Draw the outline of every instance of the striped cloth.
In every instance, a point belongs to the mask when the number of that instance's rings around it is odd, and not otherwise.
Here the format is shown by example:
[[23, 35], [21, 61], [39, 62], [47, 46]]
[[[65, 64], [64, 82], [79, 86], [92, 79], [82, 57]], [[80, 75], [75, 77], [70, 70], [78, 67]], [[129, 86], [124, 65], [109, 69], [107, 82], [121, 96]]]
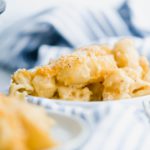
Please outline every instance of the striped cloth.
[[[115, 7], [105, 7], [103, 8], [99, 6], [96, 7], [92, 6], [91, 7], [85, 6], [73, 5], [69, 4], [63, 5], [53, 6], [48, 9], [27, 18], [19, 21], [10, 26], [0, 33], [0, 49], [1, 53], [0, 58], [0, 67], [10, 70], [15, 70], [18, 68], [31, 68], [37, 65], [41, 65], [47, 63], [50, 58], [56, 58], [62, 54], [67, 53], [80, 46], [85, 45], [92, 43], [100, 43], [106, 41], [108, 42], [108, 38], [112, 38], [113, 37], [117, 39], [121, 37], [128, 36], [134, 38], [139, 42], [138, 47], [142, 52], [150, 56], [148, 49], [150, 48], [150, 41], [149, 37], [150, 29], [142, 29], [144, 20], [148, 24], [146, 17], [140, 23], [135, 21], [139, 19], [134, 17], [134, 16], [141, 16], [142, 12], [140, 15], [136, 14], [139, 10], [134, 9], [135, 4], [137, 4], [137, 1], [131, 0], [126, 1], [122, 0], [123, 2], [119, 5]], [[145, 17], [145, 14], [142, 16]], [[147, 16], [149, 16], [147, 12]]]
[[98, 104], [91, 109], [85, 107], [84, 108], [82, 104], [81, 107], [74, 107], [75, 105], [74, 101], [73, 104], [69, 106], [70, 105], [62, 105], [55, 102], [52, 102], [48, 100], [40, 98], [29, 97], [28, 100], [31, 103], [44, 106], [46, 109], [63, 113], [78, 117], [83, 120], [86, 124], [90, 126], [92, 130], [91, 129], [92, 132], [89, 137], [87, 142], [83, 145], [79, 146], [81, 147], [76, 150], [149, 150], [150, 148], [150, 102], [148, 99], [143, 101], [139, 101], [138, 103], [130, 103], [125, 105], [125, 104], [120, 101], [121, 102], [113, 102]]
[[149, 118], [146, 116], [143, 108], [139, 108], [135, 106], [130, 106], [127, 108], [122, 105], [116, 104], [118, 105], [111, 106], [109, 110], [109, 114], [99, 122], [95, 130], [96, 130], [87, 144], [83, 149], [84, 150], [91, 150], [89, 149], [98, 150], [149, 150], [150, 148], [150, 125]]

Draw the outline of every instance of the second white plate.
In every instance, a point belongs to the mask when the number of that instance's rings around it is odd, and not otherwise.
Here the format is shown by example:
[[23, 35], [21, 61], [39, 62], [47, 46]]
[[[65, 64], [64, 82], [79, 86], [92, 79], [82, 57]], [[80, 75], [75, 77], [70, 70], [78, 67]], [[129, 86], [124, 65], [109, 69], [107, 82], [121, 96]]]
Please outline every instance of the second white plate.
[[50, 111], [48, 111], [49, 116], [55, 120], [55, 123], [53, 128], [52, 129], [52, 135], [54, 139], [55, 139], [61, 144], [56, 148], [52, 150], [73, 150], [78, 149], [85, 143], [88, 138], [90, 134], [90, 127], [85, 124], [81, 119], [74, 117], [61, 113]]

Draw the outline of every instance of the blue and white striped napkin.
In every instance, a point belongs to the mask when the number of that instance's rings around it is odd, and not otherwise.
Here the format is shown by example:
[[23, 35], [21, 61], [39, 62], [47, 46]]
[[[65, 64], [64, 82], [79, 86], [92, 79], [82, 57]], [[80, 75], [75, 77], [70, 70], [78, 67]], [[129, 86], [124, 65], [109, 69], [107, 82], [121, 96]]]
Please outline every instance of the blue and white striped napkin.
[[[96, 150], [149, 150], [150, 148], [150, 121], [146, 114], [145, 115], [145, 111], [142, 106], [140, 109], [139, 107], [135, 106], [124, 107], [123, 105], [117, 104], [109, 107], [109, 113], [101, 120], [100, 120], [95, 128], [95, 131], [87, 143], [82, 150], [91, 150], [89, 149]], [[96, 112], [99, 113], [99, 112], [100, 111]]]
[[88, 140], [85, 144], [80, 146], [81, 147], [77, 150], [149, 150], [150, 148], [150, 100], [146, 99], [137, 103], [131, 103], [127, 105], [121, 101], [115, 102], [97, 103], [97, 107], [90, 108], [84, 107], [84, 105], [79, 106], [79, 105], [75, 107], [74, 101], [72, 105], [62, 105], [49, 100], [47, 100], [40, 98], [35, 98], [31, 97], [27, 100], [32, 103], [44, 106], [46, 109], [63, 113], [69, 115], [73, 116], [78, 117], [84, 121], [85, 123], [91, 127], [92, 131]]

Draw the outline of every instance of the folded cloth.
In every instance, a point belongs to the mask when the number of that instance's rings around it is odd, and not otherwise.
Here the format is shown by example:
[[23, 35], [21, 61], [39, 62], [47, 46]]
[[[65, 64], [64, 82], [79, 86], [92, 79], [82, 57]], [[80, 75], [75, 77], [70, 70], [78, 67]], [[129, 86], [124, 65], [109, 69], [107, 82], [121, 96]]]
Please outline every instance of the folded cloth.
[[2, 0], [0, 0], [0, 15], [5, 9], [5, 2]]
[[[54, 6], [40, 13], [19, 21], [13, 25], [9, 27], [0, 34], [0, 48], [1, 52], [0, 57], [0, 66], [13, 71], [18, 68], [31, 68], [37, 65], [41, 65], [45, 63], [48, 58], [57, 57], [63, 53], [70, 51], [74, 48], [84, 45], [89, 44], [94, 42], [99, 43], [105, 38], [111, 37], [130, 36], [142, 37], [148, 34], [148, 30], [143, 30], [136, 26], [134, 18], [135, 14], [138, 14], [133, 12], [138, 12], [134, 7], [136, 2], [134, 0], [134, 3], [130, 0], [123, 3], [115, 8], [106, 7], [102, 8], [99, 6], [96, 7], [92, 6], [91, 7], [75, 5], [68, 4], [60, 6]], [[145, 38], [143, 41], [145, 48]], [[150, 47], [150, 44], [147, 45]]]
[[83, 145], [82, 144], [78, 150], [149, 150], [150, 146], [150, 113], [148, 116], [146, 112], [150, 112], [150, 101], [148, 100], [141, 101], [138, 103], [132, 103], [126, 105], [122, 102], [113, 102], [97, 104], [97, 107], [93, 107], [93, 109], [86, 108], [82, 106], [83, 107], [74, 107], [74, 105], [63, 105], [52, 102], [47, 101], [41, 98], [31, 98], [31, 96], [28, 100], [29, 102], [44, 106], [46, 109], [59, 112], [68, 114], [69, 115], [78, 117], [83, 120], [86, 124], [90, 126], [92, 130], [87, 142]]

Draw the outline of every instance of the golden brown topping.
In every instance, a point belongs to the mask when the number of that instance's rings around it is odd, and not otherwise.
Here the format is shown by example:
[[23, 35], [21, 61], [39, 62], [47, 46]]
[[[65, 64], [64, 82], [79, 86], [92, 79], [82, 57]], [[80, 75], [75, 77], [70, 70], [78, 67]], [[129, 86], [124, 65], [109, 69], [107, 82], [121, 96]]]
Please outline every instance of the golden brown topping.
[[35, 75], [39, 75], [47, 77], [51, 77], [50, 78], [55, 75], [56, 75], [56, 71], [54, 69], [53, 70], [51, 66], [47, 65], [47, 66], [38, 67], [33, 71], [34, 75], [35, 77]]

